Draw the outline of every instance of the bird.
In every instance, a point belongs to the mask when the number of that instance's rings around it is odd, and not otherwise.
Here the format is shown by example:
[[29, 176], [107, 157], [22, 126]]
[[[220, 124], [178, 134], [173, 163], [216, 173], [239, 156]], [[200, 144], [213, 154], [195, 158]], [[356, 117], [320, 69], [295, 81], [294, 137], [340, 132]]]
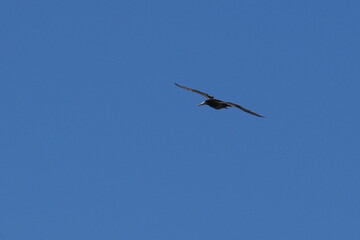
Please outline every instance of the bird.
[[259, 117], [264, 118], [264, 116], [260, 115], [245, 108], [241, 106], [231, 102], [227, 102], [220, 100], [216, 99], [208, 94], [194, 89], [179, 85], [180, 84], [175, 83], [175, 85], [183, 89], [191, 91], [199, 94], [207, 98], [207, 99], [199, 104], [198, 105], [198, 106], [207, 105], [217, 110], [225, 108], [226, 109], [229, 107], [235, 107], [240, 109], [245, 112], [253, 115]]

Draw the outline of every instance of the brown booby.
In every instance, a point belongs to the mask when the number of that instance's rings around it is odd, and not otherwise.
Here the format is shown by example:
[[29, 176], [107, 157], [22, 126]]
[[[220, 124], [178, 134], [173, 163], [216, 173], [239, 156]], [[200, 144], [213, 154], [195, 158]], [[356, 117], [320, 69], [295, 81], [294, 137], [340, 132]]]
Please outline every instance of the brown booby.
[[197, 93], [207, 98], [208, 99], [204, 101], [197, 106], [206, 105], [208, 105], [213, 108], [218, 110], [223, 108], [227, 109], [229, 107], [236, 107], [250, 114], [255, 115], [255, 116], [264, 118], [264, 116], [262, 116], [247, 109], [239, 105], [229, 102], [225, 102], [214, 98], [214, 97], [207, 94], [194, 89], [188, 88], [175, 83], [175, 85], [181, 88]]

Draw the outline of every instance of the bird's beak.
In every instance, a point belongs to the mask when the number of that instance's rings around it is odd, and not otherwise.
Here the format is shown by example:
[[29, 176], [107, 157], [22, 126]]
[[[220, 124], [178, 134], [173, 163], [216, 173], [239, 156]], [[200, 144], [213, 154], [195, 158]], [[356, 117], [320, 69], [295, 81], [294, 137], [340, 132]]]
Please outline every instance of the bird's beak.
[[204, 100], [202, 103], [198, 104], [199, 105], [197, 106], [206, 105], [206, 102]]

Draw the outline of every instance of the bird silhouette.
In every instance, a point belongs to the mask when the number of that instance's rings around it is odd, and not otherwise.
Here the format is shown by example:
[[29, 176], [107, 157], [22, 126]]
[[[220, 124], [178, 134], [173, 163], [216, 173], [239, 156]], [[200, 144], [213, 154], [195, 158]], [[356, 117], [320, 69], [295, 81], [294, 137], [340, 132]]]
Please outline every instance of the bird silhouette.
[[251, 114], [255, 116], [264, 118], [264, 116], [260, 115], [245, 108], [241, 106], [230, 102], [226, 102], [221, 100], [215, 99], [214, 97], [207, 94], [203, 92], [193, 89], [184, 86], [178, 85], [180, 84], [175, 83], [175, 85], [186, 90], [188, 90], [199, 94], [207, 98], [205, 101], [201, 102], [198, 106], [204, 105], [208, 105], [213, 108], [218, 110], [221, 109], [225, 108], [226, 109], [229, 107], [235, 107], [240, 109], [247, 113]]

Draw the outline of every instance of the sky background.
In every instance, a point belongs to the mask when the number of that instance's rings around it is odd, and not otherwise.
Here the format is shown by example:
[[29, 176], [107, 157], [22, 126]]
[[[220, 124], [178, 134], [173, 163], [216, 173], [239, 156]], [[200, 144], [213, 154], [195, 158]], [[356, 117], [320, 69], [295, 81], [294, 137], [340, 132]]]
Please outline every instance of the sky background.
[[[290, 0], [183, 0], [179, 1], [109, 0], [100, 1], [48, 0], [38, 1], [2, 0], [0, 6], [0, 237], [5, 240], [47, 240], [110, 239], [143, 240], [224, 239], [271, 240], [335, 239], [360, 240], [360, 107], [360, 26], [360, 1]], [[245, 113], [238, 109], [215, 110], [206, 106], [197, 107], [204, 97], [176, 87], [175, 82], [241, 105], [267, 117], [263, 119]]]

